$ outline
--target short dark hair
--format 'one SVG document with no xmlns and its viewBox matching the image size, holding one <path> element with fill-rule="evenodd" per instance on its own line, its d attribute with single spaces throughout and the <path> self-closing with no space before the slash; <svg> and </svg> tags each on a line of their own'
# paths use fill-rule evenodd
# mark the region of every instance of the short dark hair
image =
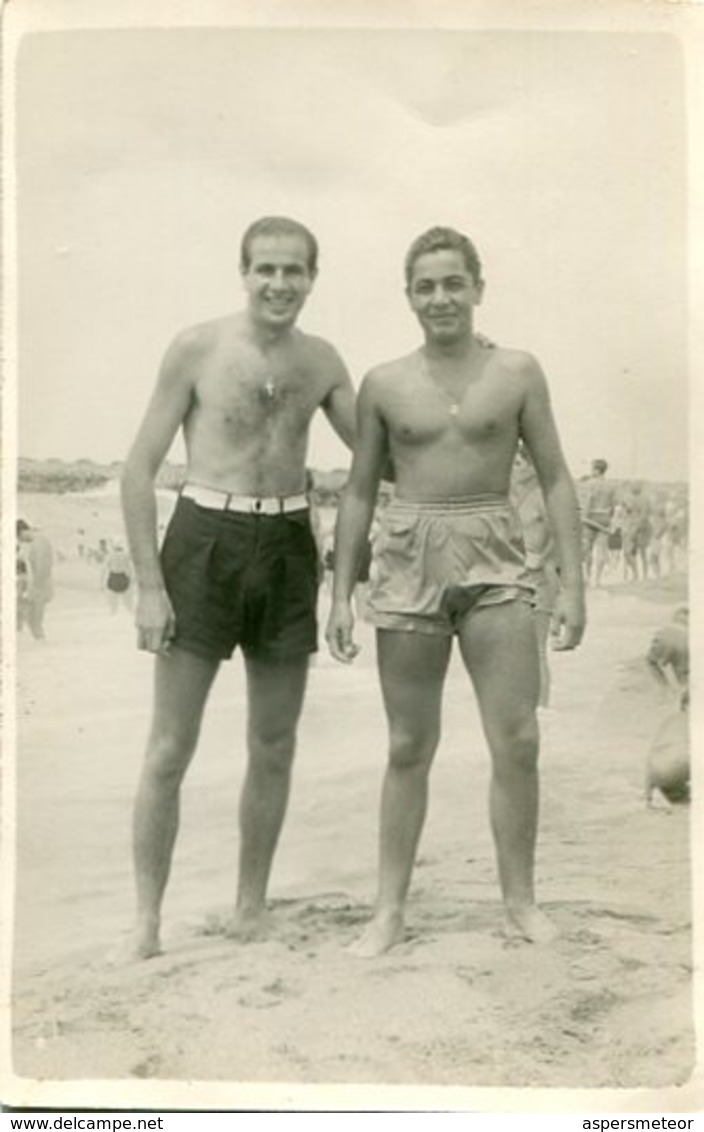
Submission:
<svg viewBox="0 0 704 1132">
<path fill-rule="evenodd" d="M 605 474 L 608 468 L 608 462 L 601 458 L 599 458 L 592 461 L 592 470 L 601 474 Z"/>
<path fill-rule="evenodd" d="M 453 228 L 437 226 L 428 230 L 414 240 L 407 253 L 405 260 L 405 272 L 406 286 L 410 286 L 413 270 L 417 259 L 426 254 L 444 250 L 452 250 L 460 252 L 464 259 L 467 267 L 477 284 L 482 281 L 482 268 L 480 258 L 474 245 L 468 237 Z"/>
<path fill-rule="evenodd" d="M 267 216 L 254 221 L 247 229 L 242 237 L 240 251 L 240 266 L 245 271 L 251 263 L 251 249 L 254 239 L 260 236 L 300 236 L 306 243 L 308 247 L 308 269 L 313 274 L 317 271 L 318 261 L 318 243 L 311 231 L 301 223 L 290 218 L 274 216 Z"/>
<path fill-rule="evenodd" d="M 16 523 L 16 532 L 17 536 L 31 529 L 29 524 L 25 519 L 19 518 Z"/>
</svg>

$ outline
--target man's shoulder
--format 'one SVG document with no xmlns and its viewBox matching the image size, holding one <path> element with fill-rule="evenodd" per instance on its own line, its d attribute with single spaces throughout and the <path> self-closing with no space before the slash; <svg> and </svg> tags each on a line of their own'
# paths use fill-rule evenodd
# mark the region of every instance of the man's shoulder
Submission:
<svg viewBox="0 0 704 1132">
<path fill-rule="evenodd" d="M 314 378 L 316 385 L 324 397 L 336 387 L 351 385 L 351 381 L 347 367 L 339 352 L 328 339 L 294 328 L 294 352 L 291 359 L 302 363 L 309 379 Z"/>
<path fill-rule="evenodd" d="M 416 349 L 410 353 L 378 364 L 370 369 L 365 378 L 365 382 L 377 388 L 382 389 L 390 386 L 397 382 L 407 379 L 410 373 L 419 372 L 420 368 L 419 354 Z"/>
<path fill-rule="evenodd" d="M 342 361 L 339 352 L 329 340 L 317 334 L 313 334 L 296 327 L 294 331 L 294 339 L 298 347 L 312 363 L 319 363 L 326 364 L 332 361 L 341 365 Z"/>
<path fill-rule="evenodd" d="M 493 346 L 491 350 L 491 361 L 511 376 L 523 377 L 528 379 L 535 378 L 543 373 L 536 357 L 528 351 L 505 346 Z"/>
<path fill-rule="evenodd" d="M 232 331 L 233 318 L 221 318 L 195 324 L 178 331 L 172 340 L 170 350 L 173 354 L 192 357 L 212 349 L 215 344 L 227 333 Z"/>
</svg>

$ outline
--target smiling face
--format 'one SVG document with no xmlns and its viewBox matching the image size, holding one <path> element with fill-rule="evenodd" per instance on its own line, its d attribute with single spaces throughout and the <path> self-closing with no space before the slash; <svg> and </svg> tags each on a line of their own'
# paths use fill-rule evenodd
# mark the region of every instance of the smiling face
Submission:
<svg viewBox="0 0 704 1132">
<path fill-rule="evenodd" d="M 444 346 L 457 343 L 472 334 L 473 308 L 481 302 L 484 283 L 475 279 L 460 251 L 453 249 L 442 249 L 419 255 L 413 266 L 407 289 L 407 294 L 411 308 L 419 319 L 428 342 Z"/>
<path fill-rule="evenodd" d="M 304 238 L 296 234 L 258 235 L 252 241 L 247 264 L 241 270 L 250 312 L 255 322 L 271 330 L 286 329 L 293 325 L 313 286 L 315 275 L 310 266 L 310 250 Z"/>
</svg>

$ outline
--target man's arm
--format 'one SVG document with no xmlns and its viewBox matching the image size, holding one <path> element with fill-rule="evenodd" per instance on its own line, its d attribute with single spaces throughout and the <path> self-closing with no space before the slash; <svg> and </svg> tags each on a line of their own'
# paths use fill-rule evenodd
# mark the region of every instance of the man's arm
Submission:
<svg viewBox="0 0 704 1132">
<path fill-rule="evenodd" d="M 174 615 L 166 592 L 159 559 L 157 532 L 156 476 L 172 442 L 191 405 L 193 386 L 190 364 L 193 358 L 193 338 L 185 335 L 178 338 L 168 350 L 161 366 L 156 386 L 140 428 L 126 461 L 121 481 L 121 494 L 125 526 L 139 594 L 136 616 L 139 648 L 154 652 L 162 651 L 167 647 L 175 628 Z"/>
<path fill-rule="evenodd" d="M 323 402 L 322 406 L 333 428 L 349 449 L 354 450 L 356 427 L 356 394 L 346 367 L 335 351 L 330 348 L 332 353 L 332 368 L 335 379 L 335 383 Z M 388 453 L 381 471 L 381 478 L 391 483 L 395 482 L 395 473 Z"/>
<path fill-rule="evenodd" d="M 561 591 L 556 604 L 556 616 L 563 629 L 562 639 L 556 647 L 567 649 L 575 648 L 582 638 L 586 622 L 581 550 L 581 533 L 578 504 L 573 482 L 565 461 L 551 407 L 547 383 L 541 369 L 535 360 L 530 357 L 525 365 L 526 391 L 520 422 L 521 434 L 531 454 L 544 496 L 551 527 L 555 540 L 560 571 Z"/>
<path fill-rule="evenodd" d="M 325 369 L 326 377 L 331 378 L 331 383 L 321 406 L 335 432 L 349 449 L 353 448 L 355 432 L 355 391 L 348 370 L 338 354 L 329 343 L 325 343 L 325 353 L 321 361 Z"/>
<path fill-rule="evenodd" d="M 378 409 L 374 375 L 370 374 L 363 381 L 357 405 L 357 436 L 350 476 L 342 497 L 337 518 L 335 541 L 335 564 L 332 605 L 326 635 L 331 654 L 337 659 L 346 662 L 352 661 L 358 650 L 352 639 L 353 619 L 351 609 L 351 598 L 372 520 L 382 469 L 388 453 L 386 431 Z"/>
</svg>

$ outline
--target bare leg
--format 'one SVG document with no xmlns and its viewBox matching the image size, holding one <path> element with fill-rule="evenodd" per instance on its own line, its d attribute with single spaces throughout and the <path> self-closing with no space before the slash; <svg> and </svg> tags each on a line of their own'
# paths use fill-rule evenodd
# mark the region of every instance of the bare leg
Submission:
<svg viewBox="0 0 704 1132">
<path fill-rule="evenodd" d="M 28 606 L 28 614 L 27 619 L 30 630 L 33 637 L 38 640 L 44 639 L 45 635 L 43 623 L 46 603 L 40 599 L 30 599 Z"/>
<path fill-rule="evenodd" d="M 155 666 L 153 719 L 143 769 L 138 788 L 134 811 L 133 844 L 137 897 L 137 924 L 129 955 L 134 958 L 148 958 L 160 952 L 159 930 L 161 906 L 169 874 L 173 850 L 178 830 L 180 787 L 197 742 L 204 706 L 218 667 L 218 662 L 204 659 L 174 647 L 170 655 L 156 657 Z"/>
<path fill-rule="evenodd" d="M 238 891 L 234 918 L 227 928 L 227 933 L 241 939 L 250 938 L 260 932 L 264 923 L 266 893 L 275 850 L 283 823 L 289 795 L 291 772 L 295 750 L 297 726 L 303 703 L 310 657 L 306 655 L 288 662 L 271 662 L 246 658 L 249 707 L 248 734 L 249 760 L 240 802 L 240 832 L 241 836 Z"/>
<path fill-rule="evenodd" d="M 377 635 L 379 672 L 389 728 L 389 759 L 383 786 L 381 806 L 379 880 L 374 917 L 361 939 L 351 948 L 355 954 L 365 957 L 379 955 L 402 940 L 404 932 L 404 908 L 414 862 L 427 808 L 429 770 L 439 741 L 442 688 L 450 655 L 451 642 L 448 638 L 412 633 L 380 630 Z"/>
<path fill-rule="evenodd" d="M 509 932 L 535 942 L 547 940 L 555 935 L 551 923 L 535 905 L 534 884 L 534 865 L 539 799 L 537 766 L 539 745 L 536 709 L 539 687 L 539 661 L 531 610 L 521 600 L 474 610 L 465 619 L 460 631 L 460 645 L 464 661 L 473 681 L 492 758 L 492 777 L 490 791 L 490 813 L 497 854 L 499 876 L 506 912 L 506 925 Z"/>
<path fill-rule="evenodd" d="M 602 579 L 608 560 L 608 550 L 607 535 L 599 533 L 596 538 L 594 548 L 596 579 L 596 586 L 600 587 L 602 583 Z"/>
</svg>

